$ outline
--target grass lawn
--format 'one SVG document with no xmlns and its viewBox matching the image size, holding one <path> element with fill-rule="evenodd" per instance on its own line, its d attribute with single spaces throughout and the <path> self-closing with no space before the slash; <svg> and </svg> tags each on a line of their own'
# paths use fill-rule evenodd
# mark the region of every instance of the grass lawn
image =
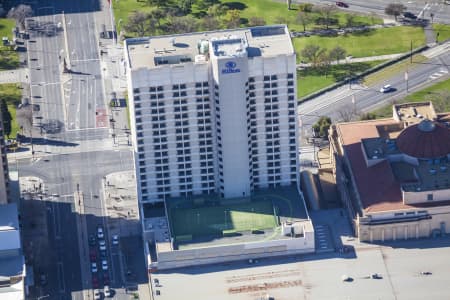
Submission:
<svg viewBox="0 0 450 300">
<path fill-rule="evenodd" d="M 217 235 L 221 235 L 224 230 L 239 232 L 251 230 L 259 230 L 277 227 L 277 223 L 276 218 L 273 214 L 273 208 L 270 200 L 236 204 L 224 206 L 216 206 L 184 209 L 178 208 L 171 209 L 170 217 L 174 236 L 183 236 L 190 235 L 194 236 Z"/>
<path fill-rule="evenodd" d="M 226 0 L 221 3 L 234 3 L 232 4 L 240 3 L 244 9 L 241 12 L 241 17 L 248 20 L 252 17 L 258 17 L 263 18 L 266 22 L 266 24 L 274 24 L 283 23 L 287 24 L 290 30 L 303 31 L 303 26 L 296 21 L 298 13 L 297 6 L 298 5 L 292 4 L 292 10 L 287 10 L 287 6 L 285 2 L 276 2 L 272 0 L 239 0 L 241 1 Z M 354 24 L 382 24 L 382 19 L 378 18 L 373 18 L 361 15 L 354 18 Z M 336 14 L 340 26 L 345 26 L 345 13 L 337 9 Z M 311 23 L 306 29 L 309 30 L 319 26 Z M 311 16 L 315 16 L 315 13 L 311 13 Z"/>
<path fill-rule="evenodd" d="M 348 74 L 355 74 L 360 73 L 373 67 L 385 61 L 372 61 L 370 62 L 366 62 L 347 64 L 335 65 L 331 66 L 330 70 L 328 75 L 326 76 L 317 70 L 310 69 L 300 70 L 297 73 L 298 99 L 310 94 L 344 79 L 350 75 Z"/>
<path fill-rule="evenodd" d="M 10 47 L 6 47 L 1 44 L 0 47 L 0 70 L 16 69 L 19 65 L 19 57 L 17 52 L 11 51 Z M 12 41 L 12 30 L 15 26 L 15 21 L 12 19 L 0 18 L 0 37 L 8 37 Z"/>
<path fill-rule="evenodd" d="M 396 103 L 421 102 L 432 101 L 436 111 L 439 112 L 446 112 L 450 111 L 450 101 L 446 101 L 440 97 L 437 97 L 439 100 L 436 101 L 436 97 L 440 93 L 444 92 L 450 94 L 450 79 L 437 83 L 429 87 L 411 94 Z M 378 118 L 391 117 L 392 115 L 392 106 L 391 104 L 374 111 L 373 112 Z"/>
<path fill-rule="evenodd" d="M 438 32 L 439 34 L 438 38 L 437 36 L 438 42 L 442 42 L 446 40 L 450 39 L 450 25 L 444 24 L 433 24 L 433 29 L 435 30 L 436 36 Z"/>
<path fill-rule="evenodd" d="M 423 28 L 406 26 L 398 26 L 400 27 L 383 28 L 370 31 L 363 34 L 349 34 L 345 36 L 331 37 L 323 37 L 317 36 L 294 38 L 293 40 L 296 51 L 302 60 L 304 59 L 300 54 L 303 48 L 307 45 L 318 45 L 329 50 L 337 46 L 344 48 L 348 55 L 355 57 L 363 57 L 401 53 L 410 51 L 410 43 L 413 42 L 413 49 L 425 44 L 425 37 Z"/>
<path fill-rule="evenodd" d="M 10 138 L 15 138 L 19 129 L 19 126 L 17 122 L 16 115 L 16 108 L 19 103 L 20 105 L 21 95 L 21 89 L 19 89 L 17 84 L 0 84 L 0 99 L 6 99 L 6 101 L 8 105 L 8 109 L 11 114 L 13 119 L 11 124 L 12 128 Z"/>
</svg>

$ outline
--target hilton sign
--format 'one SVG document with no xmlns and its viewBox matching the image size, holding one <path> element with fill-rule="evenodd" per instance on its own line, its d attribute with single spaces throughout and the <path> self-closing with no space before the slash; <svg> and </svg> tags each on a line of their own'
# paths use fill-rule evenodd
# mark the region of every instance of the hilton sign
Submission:
<svg viewBox="0 0 450 300">
<path fill-rule="evenodd" d="M 236 63 L 232 61 L 229 61 L 225 63 L 225 67 L 226 68 L 222 69 L 222 74 L 239 73 L 240 71 L 240 69 L 238 68 L 236 68 Z"/>
</svg>

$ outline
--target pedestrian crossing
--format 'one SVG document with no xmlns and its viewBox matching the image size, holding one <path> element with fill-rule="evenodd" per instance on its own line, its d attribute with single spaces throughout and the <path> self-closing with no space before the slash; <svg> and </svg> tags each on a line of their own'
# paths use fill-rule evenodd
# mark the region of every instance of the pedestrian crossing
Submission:
<svg viewBox="0 0 450 300">
<path fill-rule="evenodd" d="M 448 70 L 442 69 L 440 71 L 436 72 L 429 76 L 430 80 L 433 80 L 441 77 L 448 74 L 449 72 Z"/>
</svg>

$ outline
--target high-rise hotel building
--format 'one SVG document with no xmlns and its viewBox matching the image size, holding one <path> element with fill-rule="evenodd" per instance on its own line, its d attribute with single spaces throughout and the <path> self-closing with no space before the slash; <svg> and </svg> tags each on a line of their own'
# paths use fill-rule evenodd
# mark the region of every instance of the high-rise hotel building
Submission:
<svg viewBox="0 0 450 300">
<path fill-rule="evenodd" d="M 126 40 L 125 52 L 132 130 L 139 199 L 143 202 L 156 202 L 167 198 L 213 193 L 225 198 L 248 196 L 256 189 L 298 184 L 298 132 L 296 92 L 296 57 L 287 26 L 277 25 L 240 29 L 132 39 Z"/>
</svg>

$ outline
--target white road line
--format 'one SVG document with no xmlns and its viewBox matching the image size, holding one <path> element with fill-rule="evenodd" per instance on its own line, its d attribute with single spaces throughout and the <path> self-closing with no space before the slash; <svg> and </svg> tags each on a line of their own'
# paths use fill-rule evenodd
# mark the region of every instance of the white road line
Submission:
<svg viewBox="0 0 450 300">
<path fill-rule="evenodd" d="M 64 273 L 63 263 L 62 262 L 58 262 L 57 265 L 58 281 L 59 290 L 60 292 L 64 292 L 65 290 Z"/>
</svg>

